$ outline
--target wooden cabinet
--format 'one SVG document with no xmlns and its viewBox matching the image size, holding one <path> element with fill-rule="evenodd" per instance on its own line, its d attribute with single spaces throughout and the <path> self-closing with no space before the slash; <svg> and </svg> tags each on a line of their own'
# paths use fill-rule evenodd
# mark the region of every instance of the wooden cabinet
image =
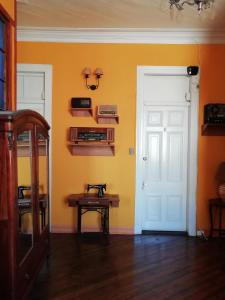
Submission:
<svg viewBox="0 0 225 300">
<path fill-rule="evenodd" d="M 35 112 L 28 110 L 23 110 L 15 112 L 0 112 L 0 222 L 0 263 L 1 267 L 0 278 L 1 299 L 23 299 L 27 294 L 48 252 L 49 240 L 49 198 L 48 169 L 49 163 L 48 154 L 49 138 L 48 134 L 49 126 L 42 116 Z"/>
</svg>

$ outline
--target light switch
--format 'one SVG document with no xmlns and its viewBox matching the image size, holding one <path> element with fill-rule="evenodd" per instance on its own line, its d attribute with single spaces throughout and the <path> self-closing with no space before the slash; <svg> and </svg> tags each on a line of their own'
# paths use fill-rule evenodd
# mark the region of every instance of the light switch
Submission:
<svg viewBox="0 0 225 300">
<path fill-rule="evenodd" d="M 133 147 L 130 147 L 129 150 L 129 155 L 134 155 L 135 153 L 135 151 Z"/>
</svg>

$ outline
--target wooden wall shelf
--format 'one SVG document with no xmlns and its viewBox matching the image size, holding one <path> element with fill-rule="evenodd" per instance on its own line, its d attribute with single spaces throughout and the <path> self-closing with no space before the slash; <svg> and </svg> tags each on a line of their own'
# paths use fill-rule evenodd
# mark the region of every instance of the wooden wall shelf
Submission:
<svg viewBox="0 0 225 300">
<path fill-rule="evenodd" d="M 119 116 L 117 115 L 114 116 L 110 115 L 111 116 L 96 115 L 96 119 L 97 123 L 102 124 L 118 124 L 119 122 Z"/>
<path fill-rule="evenodd" d="M 92 108 L 71 108 L 70 113 L 71 111 L 72 116 L 81 117 L 89 117 L 93 115 L 93 111 Z"/>
<path fill-rule="evenodd" d="M 207 136 L 225 136 L 225 124 L 206 124 L 202 125 L 202 135 Z"/>
<path fill-rule="evenodd" d="M 114 128 L 107 128 L 85 127 L 70 127 L 69 138 L 69 149 L 72 155 L 87 156 L 115 156 L 115 146 L 113 145 L 114 139 Z"/>
<path fill-rule="evenodd" d="M 69 145 L 69 149 L 72 155 L 81 156 L 114 156 L 115 154 L 115 146 L 111 144 L 105 143 L 91 143 L 93 142 L 81 143 L 82 142 L 75 144 L 71 144 Z"/>
<path fill-rule="evenodd" d="M 79 142 L 90 143 L 113 143 L 114 141 L 114 128 L 108 128 L 88 127 L 70 127 L 69 141 L 77 143 Z"/>
</svg>

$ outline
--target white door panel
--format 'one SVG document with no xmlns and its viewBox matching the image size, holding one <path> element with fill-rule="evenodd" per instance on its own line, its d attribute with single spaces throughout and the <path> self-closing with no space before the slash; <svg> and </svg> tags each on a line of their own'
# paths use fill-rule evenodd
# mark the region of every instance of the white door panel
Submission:
<svg viewBox="0 0 225 300">
<path fill-rule="evenodd" d="M 167 154 L 167 181 L 170 182 L 177 182 L 182 181 L 183 167 L 183 154 L 183 134 L 178 132 L 172 132 L 174 133 L 169 132 L 167 135 L 167 147 L 168 145 Z"/>
<path fill-rule="evenodd" d="M 43 104 L 31 103 L 24 103 L 18 102 L 17 104 L 17 108 L 18 110 L 25 109 L 30 109 L 35 111 L 39 113 L 43 116 L 45 116 L 45 113 Z"/>
<path fill-rule="evenodd" d="M 169 103 L 174 102 L 183 102 L 184 97 L 185 93 L 189 91 L 189 79 L 188 77 L 180 76 L 169 76 L 171 75 L 165 76 L 150 76 L 146 74 L 144 77 L 143 82 L 143 98 L 144 102 L 154 101 L 155 102 L 165 102 Z"/>
<path fill-rule="evenodd" d="M 145 218 L 147 222 L 161 222 L 162 212 L 161 214 L 162 201 L 162 197 L 159 195 L 146 195 L 147 202 L 146 200 L 145 205 Z"/>
<path fill-rule="evenodd" d="M 147 156 L 147 160 L 146 162 L 147 166 L 145 170 L 146 183 L 150 181 L 153 182 L 153 181 L 157 182 L 161 180 L 161 173 L 162 153 L 162 133 L 160 132 L 148 132 L 147 135 L 146 152 Z M 150 166 L 152 167 L 147 167 Z"/>
<path fill-rule="evenodd" d="M 186 209 L 187 187 L 187 152 L 188 130 L 188 107 L 182 106 L 174 108 L 173 106 L 145 106 L 145 116 L 143 132 L 144 132 L 144 151 L 143 155 L 146 159 L 143 162 L 143 172 L 144 176 L 143 193 L 144 204 L 143 225 L 143 229 L 150 230 L 167 230 L 186 231 Z"/>
<path fill-rule="evenodd" d="M 19 98 L 20 99 L 23 99 L 24 95 L 24 77 L 21 75 L 17 73 L 17 102 Z"/>
<path fill-rule="evenodd" d="M 18 103 L 23 102 L 42 103 L 43 105 L 45 98 L 45 76 L 44 72 L 36 72 L 38 73 L 30 72 L 18 72 L 17 75 L 17 101 Z"/>
</svg>

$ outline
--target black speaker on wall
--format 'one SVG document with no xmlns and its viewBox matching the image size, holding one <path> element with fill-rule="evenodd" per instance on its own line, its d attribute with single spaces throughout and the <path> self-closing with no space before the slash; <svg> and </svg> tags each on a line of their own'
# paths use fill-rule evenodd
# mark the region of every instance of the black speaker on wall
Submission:
<svg viewBox="0 0 225 300">
<path fill-rule="evenodd" d="M 197 75 L 199 71 L 199 67 L 197 66 L 188 66 L 187 69 L 187 74 L 190 76 L 196 76 Z"/>
</svg>

